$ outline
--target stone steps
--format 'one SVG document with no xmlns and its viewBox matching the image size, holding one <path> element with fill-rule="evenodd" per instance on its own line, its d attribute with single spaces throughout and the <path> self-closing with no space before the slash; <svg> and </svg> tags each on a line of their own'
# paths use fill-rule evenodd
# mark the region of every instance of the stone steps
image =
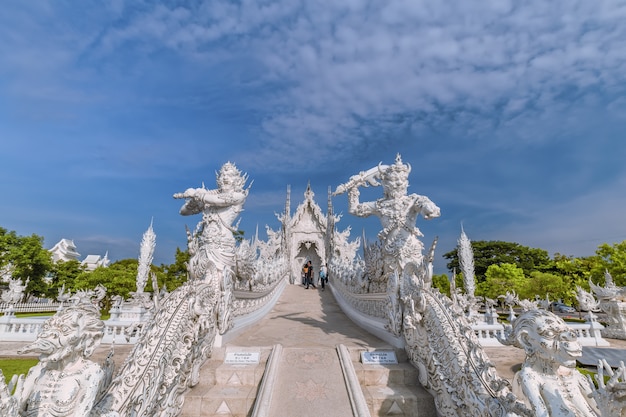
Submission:
<svg viewBox="0 0 626 417">
<path fill-rule="evenodd" d="M 187 392 L 181 417 L 244 417 L 253 416 L 261 381 L 266 371 L 266 367 L 272 348 L 246 347 L 248 348 L 228 347 L 215 350 L 212 357 L 203 365 L 199 384 Z M 399 364 L 365 364 L 361 362 L 361 352 L 368 350 L 361 347 L 352 347 L 347 349 L 352 372 L 358 382 L 370 416 L 419 417 L 437 416 L 432 396 L 419 385 L 417 371 L 408 361 L 403 350 L 395 350 Z M 341 409 L 349 409 L 349 404 L 344 404 L 340 407 L 333 402 L 335 387 L 323 397 L 307 403 L 307 399 L 293 392 L 294 381 L 285 381 L 283 374 L 269 389 L 273 391 L 270 397 L 272 405 L 265 414 L 273 416 L 288 415 L 292 412 L 297 412 L 299 416 L 316 415 L 333 416 Z M 255 364 L 237 365 L 224 363 L 227 352 L 243 351 L 248 352 L 259 351 L 259 362 Z M 281 368 L 296 371 L 290 361 L 294 358 L 300 358 L 302 354 L 292 350 L 288 350 L 276 358 Z M 291 375 L 287 378 L 319 378 L 319 369 L 297 369 L 298 376 Z M 327 353 L 311 351 L 308 355 L 329 356 L 337 355 L 337 350 L 328 348 Z M 327 364 L 320 363 L 322 370 Z M 348 385 L 347 380 L 342 385 Z"/>
<path fill-rule="evenodd" d="M 361 354 L 367 349 L 350 349 L 351 359 L 369 410 L 372 416 L 417 417 L 436 417 L 437 414 L 433 398 L 419 383 L 417 369 L 409 362 L 404 350 L 395 349 L 398 364 L 364 364 L 361 360 Z"/>
<path fill-rule="evenodd" d="M 200 373 L 200 381 L 196 386 L 186 392 L 181 417 L 245 417 L 249 415 L 256 399 L 258 386 L 264 373 L 266 364 L 271 348 L 245 348 L 246 352 L 259 351 L 259 362 L 255 364 L 226 364 L 225 360 L 227 353 L 242 350 L 235 347 L 231 348 L 227 347 L 214 350 L 212 357 L 202 366 Z"/>
</svg>

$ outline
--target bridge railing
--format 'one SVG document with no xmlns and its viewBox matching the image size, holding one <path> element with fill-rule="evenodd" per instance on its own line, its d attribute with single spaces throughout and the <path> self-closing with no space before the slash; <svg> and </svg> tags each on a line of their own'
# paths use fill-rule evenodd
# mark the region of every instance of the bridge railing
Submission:
<svg viewBox="0 0 626 417">
<path fill-rule="evenodd" d="M 2 302 L 0 305 L 0 312 L 5 312 L 10 309 L 15 313 L 34 313 L 51 312 L 53 313 L 57 311 L 62 304 L 58 302 L 44 303 L 19 303 L 11 304 Z"/>
<path fill-rule="evenodd" d="M 31 342 L 35 340 L 42 327 L 43 323 L 48 317 L 17 318 L 13 316 L 4 316 L 0 318 L 0 341 L 10 341 Z M 133 331 L 128 341 L 125 332 L 138 324 L 135 322 L 109 321 L 108 319 L 105 323 L 104 337 L 101 343 L 132 344 L 136 342 L 137 331 Z"/>
<path fill-rule="evenodd" d="M 385 313 L 387 298 L 387 294 L 380 293 L 356 294 L 350 291 L 349 287 L 339 280 L 334 280 L 331 288 L 343 311 L 354 321 L 370 332 L 394 345 L 400 343 L 385 327 L 386 321 Z M 579 341 L 584 346 L 610 346 L 610 343 L 600 335 L 603 326 L 595 321 L 582 323 L 566 323 L 576 333 Z M 491 324 L 483 323 L 477 323 L 471 325 L 482 347 L 504 347 L 498 338 L 504 338 L 504 325 L 500 323 Z"/>
<path fill-rule="evenodd" d="M 605 328 L 601 324 L 594 321 L 595 322 L 575 323 L 567 323 L 568 326 L 576 333 L 578 340 L 582 346 L 610 346 L 610 343 L 601 336 L 601 329 Z M 504 346 L 499 342 L 498 337 L 504 338 L 504 325 L 499 324 L 473 324 L 472 327 L 482 347 L 497 347 Z"/>
<path fill-rule="evenodd" d="M 279 279 L 260 292 L 235 291 L 235 296 L 233 308 L 234 324 L 233 328 L 227 332 L 228 338 L 224 335 L 226 341 L 260 320 L 276 303 L 286 284 L 287 279 Z M 28 317 L 23 318 L 12 315 L 6 315 L 0 316 L 0 341 L 16 341 L 31 342 L 35 340 L 45 320 L 54 314 L 56 310 L 50 310 L 50 303 L 44 304 L 49 307 L 38 309 L 29 305 L 41 303 L 21 303 L 29 306 L 20 306 L 20 311 L 16 308 L 13 312 L 51 312 L 50 316 Z M 102 343 L 129 344 L 134 344 L 141 330 L 142 320 L 122 320 L 118 318 L 106 320 Z M 55 303 L 57 310 L 61 303 Z M 31 307 L 30 311 L 25 309 Z"/>
</svg>

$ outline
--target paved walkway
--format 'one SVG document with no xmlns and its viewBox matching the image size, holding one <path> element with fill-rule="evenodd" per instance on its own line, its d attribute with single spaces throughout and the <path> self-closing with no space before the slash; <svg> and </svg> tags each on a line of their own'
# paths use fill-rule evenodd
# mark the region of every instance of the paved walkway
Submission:
<svg viewBox="0 0 626 417">
<path fill-rule="evenodd" d="M 348 346 L 377 348 L 382 347 L 390 347 L 387 343 L 365 331 L 353 323 L 341 310 L 329 288 L 322 292 L 321 287 L 307 289 L 300 285 L 287 285 L 283 293 L 272 311 L 259 323 L 240 335 L 229 344 L 240 346 L 271 346 L 275 344 L 281 344 L 284 348 L 295 347 L 299 348 L 334 347 L 340 343 Z"/>
<path fill-rule="evenodd" d="M 273 391 L 271 406 L 268 415 L 279 417 L 306 416 L 343 417 L 352 414 L 349 395 L 347 391 L 342 369 L 335 347 L 341 343 L 347 347 L 368 348 L 391 348 L 388 344 L 358 327 L 341 311 L 329 288 L 324 291 L 312 288 L 306 289 L 300 285 L 288 285 L 273 309 L 262 321 L 230 342 L 229 346 L 254 347 L 274 346 L 279 343 L 283 347 Z"/>
</svg>

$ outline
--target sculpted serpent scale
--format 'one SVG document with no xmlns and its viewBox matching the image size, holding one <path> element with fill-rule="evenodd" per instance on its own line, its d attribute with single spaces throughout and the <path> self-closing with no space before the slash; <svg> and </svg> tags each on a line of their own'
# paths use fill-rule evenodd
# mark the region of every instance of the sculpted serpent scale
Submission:
<svg viewBox="0 0 626 417">
<path fill-rule="evenodd" d="M 197 373 L 199 367 L 210 355 L 216 332 L 214 313 L 217 297 L 210 285 L 190 282 L 180 287 L 163 300 L 162 307 L 148 324 L 139 340 L 120 369 L 118 376 L 113 380 L 104 397 L 96 408 L 96 415 L 111 416 L 177 416 L 182 406 L 184 390 L 198 382 Z"/>
</svg>

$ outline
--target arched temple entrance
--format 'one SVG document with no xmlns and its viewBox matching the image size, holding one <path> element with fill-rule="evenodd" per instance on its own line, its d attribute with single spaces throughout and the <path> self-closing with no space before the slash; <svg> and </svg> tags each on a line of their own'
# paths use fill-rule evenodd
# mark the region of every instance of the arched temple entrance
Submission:
<svg viewBox="0 0 626 417">
<path fill-rule="evenodd" d="M 286 251 L 290 261 L 291 272 L 290 277 L 290 284 L 301 284 L 301 273 L 304 263 L 310 260 L 313 266 L 314 278 L 317 279 L 321 264 L 328 263 L 335 219 L 332 213 L 332 209 L 329 197 L 329 215 L 324 215 L 320 207 L 314 200 L 314 195 L 309 183 L 304 194 L 305 200 L 297 207 L 293 216 L 290 215 L 290 190 L 288 188 L 286 210 L 281 219 L 284 231 Z"/>
<path fill-rule="evenodd" d="M 307 241 L 305 242 L 300 242 L 298 249 L 299 249 L 294 259 L 295 264 L 292 268 L 292 272 L 295 268 L 296 272 L 302 269 L 303 265 L 310 260 L 312 264 L 314 273 L 314 283 L 317 278 L 320 268 L 323 262 L 322 259 L 323 259 L 319 254 L 318 247 L 316 242 L 311 242 Z M 303 282 L 303 280 L 300 281 L 296 280 L 296 282 Z"/>
</svg>

